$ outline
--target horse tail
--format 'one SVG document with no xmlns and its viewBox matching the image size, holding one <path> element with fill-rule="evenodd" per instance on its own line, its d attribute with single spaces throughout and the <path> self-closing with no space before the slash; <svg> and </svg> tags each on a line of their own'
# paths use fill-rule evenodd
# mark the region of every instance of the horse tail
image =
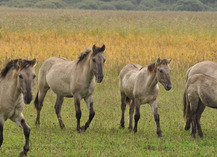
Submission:
<svg viewBox="0 0 217 157">
<path fill-rule="evenodd" d="M 188 114 L 190 111 L 190 102 L 189 102 L 186 90 L 185 90 L 183 98 L 183 104 L 184 108 L 183 109 L 183 115 L 186 119 L 188 115 Z"/>
<path fill-rule="evenodd" d="M 34 101 L 35 107 L 37 110 L 39 108 L 38 103 L 38 97 L 39 91 L 38 91 Z"/>
</svg>

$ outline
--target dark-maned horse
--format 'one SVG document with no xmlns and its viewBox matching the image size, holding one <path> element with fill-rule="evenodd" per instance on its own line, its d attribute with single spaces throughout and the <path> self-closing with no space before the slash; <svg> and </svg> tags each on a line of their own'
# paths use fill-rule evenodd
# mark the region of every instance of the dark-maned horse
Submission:
<svg viewBox="0 0 217 157">
<path fill-rule="evenodd" d="M 23 150 L 20 154 L 20 156 L 26 156 L 29 149 L 29 142 L 30 128 L 25 121 L 22 112 L 24 108 L 25 104 L 30 104 L 30 103 L 32 99 L 32 92 L 34 83 L 35 73 L 34 69 L 33 68 L 36 64 L 36 60 L 26 60 L 20 59 L 18 60 L 13 60 L 7 63 L 6 65 L 1 72 L 0 77 L 0 146 L 2 145 L 3 141 L 3 128 L 5 121 L 9 118 L 19 126 L 23 129 L 25 137 L 25 144 L 23 148 Z"/>
<path fill-rule="evenodd" d="M 186 97 L 188 100 L 186 106 L 187 104 L 187 108 L 189 108 L 189 115 L 187 116 L 190 116 L 192 121 L 192 135 L 195 139 L 196 133 L 196 128 L 197 128 L 199 136 L 202 137 L 203 137 L 203 135 L 200 123 L 200 119 L 203 112 L 206 106 L 213 108 L 217 108 L 217 98 L 216 100 L 217 92 L 217 79 L 209 76 L 207 75 L 199 74 L 195 74 L 190 77 L 187 82 L 185 91 L 186 95 Z"/>
<path fill-rule="evenodd" d="M 94 75 L 96 78 L 96 82 L 100 83 L 103 79 L 103 70 L 105 59 L 103 52 L 105 51 L 105 44 L 101 47 L 96 47 L 94 44 L 93 47 L 84 51 L 78 59 L 73 61 L 70 61 L 64 58 L 53 57 L 46 60 L 42 65 L 39 71 L 39 75 L 38 82 L 39 89 L 35 101 L 35 105 L 37 112 L 36 124 L 40 124 L 40 112 L 42 108 L 44 99 L 47 92 L 50 88 L 57 96 L 55 107 L 56 114 L 61 128 L 64 128 L 65 126 L 62 120 L 61 111 L 62 104 L 65 97 L 74 97 L 75 108 L 76 112 L 77 124 L 77 132 L 85 131 L 89 126 L 91 122 L 94 117 L 95 113 L 93 106 L 93 97 L 92 95 L 94 91 L 95 87 L 95 82 Z M 81 114 L 80 103 L 81 99 L 84 99 L 86 103 L 89 110 L 89 118 L 87 122 L 86 122 L 84 126 L 80 127 L 80 122 Z"/>
<path fill-rule="evenodd" d="M 187 72 L 186 81 L 187 82 L 189 77 L 195 74 L 204 74 L 212 77 L 217 78 L 217 62 L 209 61 L 202 61 L 204 62 L 200 62 L 189 68 Z M 184 92 L 183 100 L 184 110 L 184 116 L 186 119 L 185 130 L 189 130 L 190 128 L 191 122 L 192 120 L 190 115 L 189 117 L 190 113 L 190 110 L 186 104 L 188 103 L 188 99 L 186 97 L 186 93 Z"/>
<path fill-rule="evenodd" d="M 121 127 L 124 127 L 124 114 L 126 106 L 126 102 L 132 102 L 130 105 L 130 112 L 129 129 L 132 130 L 132 119 L 135 107 L 136 111 L 134 118 L 135 120 L 134 132 L 136 133 L 137 131 L 137 125 L 138 121 L 140 118 L 140 105 L 148 103 L 151 106 L 154 117 L 157 127 L 157 131 L 158 137 L 162 137 L 160 126 L 160 120 L 158 112 L 158 104 L 157 100 L 159 88 L 158 86 L 158 82 L 159 82 L 163 85 L 166 90 L 171 90 L 172 86 L 170 79 L 170 69 L 169 64 L 172 60 L 162 59 L 158 58 L 157 62 L 152 64 L 147 67 L 143 67 L 137 64 L 129 64 L 124 67 L 120 72 L 119 77 L 119 85 L 121 96 L 121 103 L 122 117 L 120 123 Z"/>
</svg>

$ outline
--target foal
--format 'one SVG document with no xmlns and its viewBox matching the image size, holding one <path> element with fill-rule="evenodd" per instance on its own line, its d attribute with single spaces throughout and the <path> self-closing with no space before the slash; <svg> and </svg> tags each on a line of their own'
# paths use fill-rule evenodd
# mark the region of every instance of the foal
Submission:
<svg viewBox="0 0 217 157">
<path fill-rule="evenodd" d="M 40 112 L 43 106 L 43 102 L 46 94 L 50 88 L 57 96 L 56 100 L 55 109 L 59 124 L 61 128 L 64 128 L 65 126 L 62 120 L 61 111 L 63 101 L 65 97 L 74 97 L 75 108 L 76 112 L 77 126 L 77 132 L 85 131 L 89 126 L 91 122 L 94 117 L 95 113 L 93 106 L 93 94 L 95 87 L 96 83 L 95 82 L 95 77 L 97 83 L 102 82 L 103 78 L 103 70 L 105 59 L 103 52 L 105 51 L 105 44 L 101 47 L 96 47 L 94 44 L 93 47 L 84 51 L 78 59 L 73 61 L 68 60 L 64 58 L 52 57 L 46 60 L 42 65 L 39 71 L 39 76 L 38 81 L 39 89 L 34 103 L 37 110 L 36 124 L 40 124 Z M 80 126 L 81 113 L 80 104 L 81 99 L 84 99 L 86 103 L 89 110 L 89 118 L 85 125 L 81 127 Z"/>
<path fill-rule="evenodd" d="M 162 59 L 158 58 L 157 62 L 152 64 L 147 67 L 143 67 L 137 64 L 129 64 L 124 67 L 120 72 L 119 77 L 119 85 L 121 96 L 121 103 L 122 117 L 120 123 L 121 127 L 124 127 L 124 114 L 126 107 L 126 101 L 130 102 L 131 101 L 129 114 L 130 116 L 129 125 L 129 129 L 132 130 L 132 119 L 134 111 L 134 107 L 136 110 L 136 112 L 134 117 L 135 121 L 134 129 L 133 130 L 135 134 L 137 131 L 137 124 L 140 118 L 140 105 L 148 103 L 151 106 L 154 117 L 157 127 L 157 131 L 158 137 L 161 137 L 160 120 L 158 112 L 158 107 L 157 98 L 159 89 L 158 85 L 158 81 L 159 82 L 163 85 L 166 90 L 171 90 L 172 86 L 170 79 L 170 71 L 169 64 L 172 60 Z"/>
<path fill-rule="evenodd" d="M 0 77 L 0 146 L 2 145 L 3 141 L 3 130 L 4 122 L 9 118 L 19 126 L 22 128 L 25 136 L 25 144 L 23 148 L 23 150 L 20 154 L 20 156 L 26 156 L 29 149 L 29 142 L 30 128 L 26 123 L 23 116 L 22 111 L 25 105 L 23 104 L 30 104 L 30 103 L 32 99 L 32 93 L 35 75 L 33 68 L 36 64 L 36 60 L 26 60 L 21 59 L 17 60 L 13 60 L 7 63 L 7 64 L 1 72 Z"/>
</svg>

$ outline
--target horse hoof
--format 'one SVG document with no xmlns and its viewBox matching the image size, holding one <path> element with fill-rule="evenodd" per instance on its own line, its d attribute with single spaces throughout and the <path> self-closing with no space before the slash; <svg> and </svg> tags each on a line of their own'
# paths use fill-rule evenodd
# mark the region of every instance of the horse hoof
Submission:
<svg viewBox="0 0 217 157">
<path fill-rule="evenodd" d="M 185 128 L 184 128 L 186 131 L 190 129 L 190 126 L 185 126 Z"/>
<path fill-rule="evenodd" d="M 19 157 L 23 157 L 27 156 L 27 155 L 23 150 L 19 155 Z"/>
<path fill-rule="evenodd" d="M 37 121 L 36 120 L 35 125 L 40 125 L 40 123 L 41 122 Z"/>
<path fill-rule="evenodd" d="M 64 126 L 66 125 L 62 124 L 60 125 L 61 129 L 64 129 L 66 127 Z"/>
<path fill-rule="evenodd" d="M 81 132 L 85 132 L 86 131 L 85 126 L 82 126 L 81 128 Z"/>
</svg>

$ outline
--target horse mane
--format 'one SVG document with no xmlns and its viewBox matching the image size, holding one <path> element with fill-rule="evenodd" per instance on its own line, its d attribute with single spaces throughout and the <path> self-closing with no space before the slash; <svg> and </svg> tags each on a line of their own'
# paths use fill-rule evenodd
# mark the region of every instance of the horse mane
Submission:
<svg viewBox="0 0 217 157">
<path fill-rule="evenodd" d="M 167 59 L 163 59 L 159 62 L 164 65 L 170 64 L 169 63 L 169 61 Z"/>
<path fill-rule="evenodd" d="M 88 57 L 88 55 L 91 51 L 91 49 L 87 49 L 83 52 L 82 52 L 78 59 L 78 60 L 77 64 L 83 60 L 84 60 L 84 57 L 85 59 L 87 55 Z"/>
<path fill-rule="evenodd" d="M 0 74 L 1 79 L 2 78 L 6 77 L 7 73 L 11 70 L 9 69 L 16 69 L 20 68 L 21 70 L 25 68 L 30 66 L 31 65 L 31 61 L 23 59 L 22 60 L 22 66 L 20 67 L 18 67 L 17 62 L 21 59 L 17 59 L 9 61 L 6 65 L 2 70 Z"/>
<path fill-rule="evenodd" d="M 155 63 L 153 63 L 148 66 L 148 70 L 149 72 L 153 72 L 155 68 Z"/>
</svg>

